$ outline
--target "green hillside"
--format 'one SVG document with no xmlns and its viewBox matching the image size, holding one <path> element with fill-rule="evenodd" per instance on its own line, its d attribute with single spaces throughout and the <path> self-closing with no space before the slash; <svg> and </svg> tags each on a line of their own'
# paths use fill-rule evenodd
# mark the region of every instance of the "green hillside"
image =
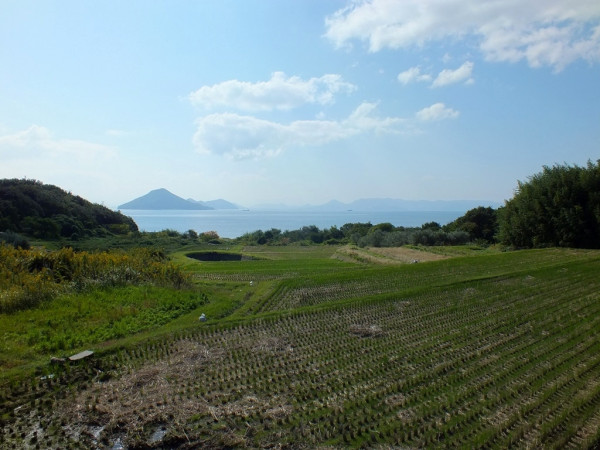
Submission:
<svg viewBox="0 0 600 450">
<path fill-rule="evenodd" d="M 79 238 L 89 236 L 104 236 L 110 234 L 125 234 L 137 230 L 137 226 L 131 218 L 101 205 L 92 203 L 80 197 L 67 192 L 57 186 L 47 185 L 35 180 L 21 179 L 1 179 L 0 184 L 0 232 L 10 231 L 32 237 L 45 239 L 70 238 Z"/>
</svg>

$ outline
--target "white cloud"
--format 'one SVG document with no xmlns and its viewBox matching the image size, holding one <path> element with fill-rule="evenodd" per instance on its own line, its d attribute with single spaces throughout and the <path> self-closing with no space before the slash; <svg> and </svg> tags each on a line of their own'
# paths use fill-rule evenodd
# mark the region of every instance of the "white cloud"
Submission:
<svg viewBox="0 0 600 450">
<path fill-rule="evenodd" d="M 339 74 L 327 74 L 320 77 L 304 80 L 296 76 L 287 77 L 283 72 L 274 72 L 270 80 L 253 83 L 235 80 L 230 80 L 210 86 L 204 86 L 188 95 L 189 99 L 193 105 L 206 109 L 223 108 L 230 108 L 241 111 L 255 111 L 289 110 L 305 104 L 319 104 L 323 105 L 333 103 L 335 95 L 339 93 L 351 93 L 357 88 L 350 83 L 344 81 Z"/>
<path fill-rule="evenodd" d="M 12 159 L 23 159 L 31 157 L 50 158 L 64 158 L 69 160 L 90 161 L 99 158 L 112 157 L 116 153 L 114 148 L 103 145 L 80 140 L 55 138 L 47 128 L 36 125 L 31 125 L 28 129 L 12 134 L 0 136 L 0 154 L 3 158 Z"/>
<path fill-rule="evenodd" d="M 363 133 L 373 132 L 380 133 L 395 133 L 402 132 L 406 122 L 404 119 L 392 117 L 379 117 L 375 115 L 376 104 L 363 103 L 346 119 L 341 121 L 323 120 L 298 120 L 286 125 L 249 116 L 227 113 L 217 113 L 198 118 L 196 122 L 197 129 L 193 138 L 194 145 L 199 152 L 219 154 L 235 159 L 274 157 L 287 148 L 305 146 L 319 146 L 330 142 L 342 140 Z"/>
<path fill-rule="evenodd" d="M 514 62 L 524 60 L 532 67 L 549 66 L 558 71 L 578 59 L 594 62 L 600 62 L 600 3 L 596 0 L 506 0 L 500 1 L 454 0 L 357 0 L 326 19 L 326 35 L 337 47 L 348 46 L 353 40 L 367 41 L 371 52 L 376 52 L 386 48 L 397 49 L 425 45 L 450 38 L 461 39 L 475 36 L 479 43 L 479 47 L 485 58 L 492 61 Z"/>
<path fill-rule="evenodd" d="M 342 122 L 345 129 L 357 131 L 354 134 L 361 132 L 369 132 L 373 131 L 377 133 L 397 133 L 405 131 L 408 125 L 405 119 L 397 117 L 378 117 L 373 114 L 377 108 L 377 104 L 365 102 L 355 109 L 348 119 Z"/>
<path fill-rule="evenodd" d="M 446 119 L 454 119 L 459 116 L 459 112 L 453 109 L 448 107 L 443 103 L 436 103 L 428 107 L 424 108 L 416 113 L 416 117 L 420 120 L 425 121 L 432 121 Z"/>
<path fill-rule="evenodd" d="M 432 79 L 431 75 L 427 74 L 421 73 L 420 67 L 416 66 L 417 67 L 412 67 L 403 72 L 400 73 L 397 78 L 399 82 L 405 85 L 412 82 L 428 82 Z"/>
<path fill-rule="evenodd" d="M 75 139 L 58 138 L 47 128 L 35 124 L 24 130 L 0 135 L 0 178 L 20 178 L 24 177 L 37 179 L 50 184 L 54 184 L 88 198 L 88 194 L 95 191 L 99 201 L 104 200 L 110 191 L 115 190 L 117 185 L 116 180 L 109 175 L 108 167 L 116 171 L 121 165 L 114 163 L 118 154 L 115 148 L 91 142 Z"/>
<path fill-rule="evenodd" d="M 473 83 L 471 76 L 474 65 L 472 62 L 467 61 L 461 66 L 457 70 L 445 69 L 441 71 L 433 82 L 431 87 L 440 87 L 448 85 L 465 81 L 465 83 Z"/>
<path fill-rule="evenodd" d="M 470 84 L 474 82 L 473 78 L 471 77 L 474 65 L 474 63 L 468 61 L 455 70 L 449 69 L 445 69 L 440 72 L 434 80 L 430 74 L 422 73 L 420 67 L 417 66 L 400 73 L 397 78 L 400 83 L 406 85 L 412 82 L 428 82 L 433 79 L 431 86 L 435 88 L 445 86 L 451 84 L 462 82 L 466 84 Z"/>
<path fill-rule="evenodd" d="M 285 126 L 269 121 L 249 116 L 243 116 L 231 113 L 218 113 L 205 116 L 196 120 L 197 129 L 193 138 L 193 142 L 197 150 L 201 153 L 213 153 L 226 155 L 239 159 L 250 157 L 265 157 L 274 156 L 282 150 L 285 140 L 286 131 Z"/>
</svg>

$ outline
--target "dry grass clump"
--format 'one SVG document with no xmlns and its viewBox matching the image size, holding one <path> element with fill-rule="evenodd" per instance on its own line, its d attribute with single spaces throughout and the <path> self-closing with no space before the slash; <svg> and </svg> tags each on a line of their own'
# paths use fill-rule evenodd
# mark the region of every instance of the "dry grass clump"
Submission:
<svg viewBox="0 0 600 450">
<path fill-rule="evenodd" d="M 196 342 L 182 341 L 175 344 L 169 358 L 146 364 L 141 367 L 133 369 L 118 378 L 112 379 L 105 383 L 98 383 L 77 395 L 74 403 L 66 404 L 60 413 L 69 421 L 81 425 L 83 433 L 93 438 L 110 435 L 124 430 L 129 439 L 143 437 L 149 425 L 164 423 L 174 424 L 183 423 L 187 417 L 200 412 L 208 412 L 209 404 L 201 398 L 181 398 L 177 396 L 178 387 L 182 381 L 188 379 L 205 364 L 209 364 L 222 357 L 222 351 L 210 349 Z M 101 424 L 103 433 L 89 431 L 97 429 Z"/>
<path fill-rule="evenodd" d="M 190 388 L 190 384 L 207 365 L 218 364 L 224 358 L 226 350 L 220 347 L 211 348 L 197 342 L 184 340 L 173 344 L 168 357 L 133 368 L 121 376 L 102 383 L 97 383 L 90 388 L 79 393 L 76 398 L 64 403 L 58 413 L 68 423 L 67 432 L 75 440 L 82 438 L 93 445 L 113 444 L 117 441 L 129 446 L 143 446 L 152 443 L 152 432 L 158 429 L 166 429 L 164 440 L 178 442 L 197 441 L 197 436 L 188 435 L 191 417 L 203 417 L 210 422 L 232 424 L 238 419 L 244 421 L 249 418 L 261 416 L 271 420 L 280 420 L 292 413 L 292 406 L 284 399 L 277 396 L 265 398 L 248 393 L 233 401 L 228 392 L 212 392 L 208 395 L 200 395 Z M 225 427 L 218 433 L 221 445 L 244 446 L 245 439 L 232 428 Z M 279 348 L 284 344 L 274 338 L 258 344 L 261 349 L 268 351 Z"/>
<path fill-rule="evenodd" d="M 293 346 L 284 337 L 269 335 L 261 336 L 254 342 L 252 346 L 252 351 L 256 352 L 271 353 L 271 354 L 283 352 L 293 352 Z"/>
<path fill-rule="evenodd" d="M 350 326 L 349 330 L 351 333 L 361 337 L 378 337 L 383 335 L 384 333 L 382 329 L 379 325 L 371 324 L 373 325 L 354 324 Z"/>
</svg>

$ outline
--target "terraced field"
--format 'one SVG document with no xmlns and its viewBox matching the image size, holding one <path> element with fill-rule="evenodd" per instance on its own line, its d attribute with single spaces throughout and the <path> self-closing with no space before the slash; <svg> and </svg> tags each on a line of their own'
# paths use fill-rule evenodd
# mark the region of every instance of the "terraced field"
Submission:
<svg viewBox="0 0 600 450">
<path fill-rule="evenodd" d="M 1 399 L 4 426 L 0 433 L 4 448 L 118 448 L 273 447 L 314 448 L 318 446 L 348 447 L 491 448 L 594 448 L 600 443 L 600 252 L 553 249 L 457 257 L 416 264 L 381 264 L 358 255 L 340 257 L 337 247 L 291 248 L 244 248 L 255 260 L 186 263 L 198 286 L 219 304 L 218 292 L 234 297 L 225 316 L 183 326 L 173 332 L 156 334 L 135 345 L 105 347 L 96 358 L 75 366 L 50 369 L 32 379 L 2 387 Z"/>
</svg>

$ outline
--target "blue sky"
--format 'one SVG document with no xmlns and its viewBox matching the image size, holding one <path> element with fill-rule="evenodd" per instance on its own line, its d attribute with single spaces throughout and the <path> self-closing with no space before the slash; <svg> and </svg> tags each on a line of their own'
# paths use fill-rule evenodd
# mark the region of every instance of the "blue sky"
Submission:
<svg viewBox="0 0 600 450">
<path fill-rule="evenodd" d="M 276 0 L 163 1 L 0 0 L 0 178 L 34 178 L 112 207 L 163 186 L 181 197 L 203 200 L 222 198 L 247 206 L 266 203 L 321 204 L 333 199 L 349 202 L 358 198 L 385 197 L 418 200 L 475 200 L 500 202 L 511 197 L 517 184 L 550 164 L 582 164 L 600 159 L 600 3 L 596 0 L 505 0 L 501 1 L 461 0 L 284 1 Z"/>
</svg>

